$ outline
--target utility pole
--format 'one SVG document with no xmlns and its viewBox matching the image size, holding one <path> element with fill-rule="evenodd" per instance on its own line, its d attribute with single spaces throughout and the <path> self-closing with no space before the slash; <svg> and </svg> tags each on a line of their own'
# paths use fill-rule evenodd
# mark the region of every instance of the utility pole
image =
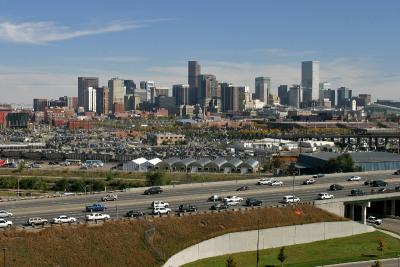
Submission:
<svg viewBox="0 0 400 267">
<path fill-rule="evenodd" d="M 7 248 L 5 246 L 3 249 L 3 267 L 6 267 L 6 252 Z"/>
<path fill-rule="evenodd" d="M 259 239 L 260 225 L 260 221 L 258 220 L 257 236 L 257 246 L 256 261 L 256 267 L 259 267 Z"/>
</svg>

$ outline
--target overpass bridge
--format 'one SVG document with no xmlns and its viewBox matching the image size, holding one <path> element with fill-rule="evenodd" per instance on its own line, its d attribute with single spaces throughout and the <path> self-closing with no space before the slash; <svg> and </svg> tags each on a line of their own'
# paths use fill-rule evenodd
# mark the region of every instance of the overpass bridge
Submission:
<svg viewBox="0 0 400 267">
<path fill-rule="evenodd" d="M 315 200 L 314 205 L 329 212 L 354 220 L 359 221 L 365 224 L 367 216 L 376 216 L 380 217 L 389 216 L 400 216 L 400 192 L 390 192 L 386 193 L 372 193 L 360 196 L 351 196 L 345 197 L 326 200 Z"/>
</svg>

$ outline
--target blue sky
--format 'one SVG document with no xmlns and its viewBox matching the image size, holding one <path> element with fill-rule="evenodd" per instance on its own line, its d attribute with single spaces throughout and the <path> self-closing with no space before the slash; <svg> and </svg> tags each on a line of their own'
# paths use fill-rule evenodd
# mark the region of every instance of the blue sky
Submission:
<svg viewBox="0 0 400 267">
<path fill-rule="evenodd" d="M 400 99 L 398 92 L 400 79 L 399 55 L 400 39 L 398 27 L 400 23 L 400 1 L 380 1 L 358 0 L 340 1 L 292 0 L 275 1 L 259 0 L 247 1 L 209 0 L 195 1 L 161 0 L 157 1 L 87 0 L 52 1 L 48 0 L 0 0 L 0 82 L 2 90 L 13 93 L 1 95 L 0 102 L 26 103 L 31 104 L 33 97 L 55 98 L 62 95 L 77 95 L 77 76 L 98 76 L 103 85 L 108 79 L 116 76 L 137 81 L 148 79 L 165 86 L 187 82 L 187 60 L 200 60 L 203 73 L 214 73 L 218 80 L 230 81 L 237 85 L 254 86 L 254 76 L 271 76 L 274 89 L 280 84 L 300 83 L 300 61 L 305 60 L 319 60 L 321 64 L 320 79 L 330 81 L 334 88 L 347 85 L 357 93 L 372 93 L 374 98 Z"/>
</svg>

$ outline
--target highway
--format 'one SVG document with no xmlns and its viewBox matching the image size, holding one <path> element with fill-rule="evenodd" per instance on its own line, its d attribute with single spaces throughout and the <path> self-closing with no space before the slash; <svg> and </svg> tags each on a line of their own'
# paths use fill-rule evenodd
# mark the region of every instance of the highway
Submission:
<svg viewBox="0 0 400 267">
<path fill-rule="evenodd" d="M 330 192 L 337 198 L 349 196 L 350 190 L 354 188 L 362 188 L 364 192 L 369 193 L 372 188 L 364 185 L 364 181 L 368 179 L 375 180 L 380 179 L 388 182 L 390 188 L 400 185 L 400 176 L 392 175 L 393 171 L 382 171 L 378 172 L 337 174 L 330 174 L 318 179 L 314 185 L 302 185 L 303 180 L 312 177 L 308 175 L 303 176 L 276 178 L 283 181 L 283 187 L 274 187 L 266 185 L 256 185 L 258 179 L 191 184 L 171 186 L 164 187 L 164 192 L 159 195 L 143 195 L 144 188 L 137 188 L 129 190 L 125 192 L 118 193 L 118 201 L 106 202 L 107 209 L 104 213 L 110 214 L 112 218 L 122 217 L 128 211 L 132 209 L 137 209 L 147 214 L 151 213 L 150 205 L 153 200 L 161 200 L 169 203 L 172 210 L 177 210 L 179 204 L 189 203 L 197 206 L 199 210 L 209 210 L 213 203 L 207 201 L 208 197 L 215 194 L 220 196 L 235 195 L 245 198 L 252 197 L 262 200 L 264 206 L 275 205 L 279 203 L 284 195 L 289 195 L 293 194 L 301 199 L 301 202 L 307 202 L 315 200 L 319 192 L 327 192 L 330 185 L 336 183 L 343 185 L 345 190 Z M 8 202 L 0 202 L 0 209 L 10 211 L 15 215 L 11 219 L 16 226 L 21 226 L 26 223 L 27 219 L 34 216 L 45 218 L 49 220 L 60 215 L 66 215 L 75 217 L 82 222 L 85 215 L 84 209 L 86 205 L 100 202 L 100 198 L 108 193 L 96 194 L 25 200 L 21 200 Z M 358 175 L 362 177 L 362 180 L 357 182 L 349 182 L 345 180 L 352 175 Z M 251 189 L 246 191 L 236 192 L 236 189 L 243 185 L 248 185 Z"/>
</svg>

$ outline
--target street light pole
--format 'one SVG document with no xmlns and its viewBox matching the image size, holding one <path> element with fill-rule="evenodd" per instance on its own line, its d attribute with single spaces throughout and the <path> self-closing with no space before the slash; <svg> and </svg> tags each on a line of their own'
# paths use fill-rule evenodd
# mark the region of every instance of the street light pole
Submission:
<svg viewBox="0 0 400 267">
<path fill-rule="evenodd" d="M 259 267 L 259 239 L 260 225 L 260 221 L 258 220 L 257 236 L 257 247 L 256 262 L 256 267 Z"/>
<path fill-rule="evenodd" d="M 7 248 L 5 246 L 3 249 L 3 267 L 6 267 L 6 252 Z"/>
<path fill-rule="evenodd" d="M 17 183 L 17 196 L 19 200 L 20 198 L 20 188 L 19 190 L 20 186 L 19 185 L 20 179 L 18 176 Z"/>
</svg>

